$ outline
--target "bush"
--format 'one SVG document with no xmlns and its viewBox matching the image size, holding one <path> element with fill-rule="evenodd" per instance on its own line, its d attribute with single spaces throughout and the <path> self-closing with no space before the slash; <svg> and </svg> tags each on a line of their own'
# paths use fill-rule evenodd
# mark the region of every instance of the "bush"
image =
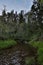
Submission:
<svg viewBox="0 0 43 65">
<path fill-rule="evenodd" d="M 0 41 L 0 49 L 7 48 L 13 45 L 17 44 L 16 41 L 12 40 L 3 40 L 5 41 L 1 40 Z"/>
<path fill-rule="evenodd" d="M 38 47 L 38 63 L 41 63 L 39 64 L 43 65 L 43 41 L 34 42 L 36 41 L 32 42 L 32 45 L 36 47 Z"/>
</svg>

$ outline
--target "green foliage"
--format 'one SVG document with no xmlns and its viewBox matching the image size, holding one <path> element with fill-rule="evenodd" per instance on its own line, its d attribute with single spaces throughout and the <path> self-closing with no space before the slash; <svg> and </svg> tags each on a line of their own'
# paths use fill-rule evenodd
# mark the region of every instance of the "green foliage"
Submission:
<svg viewBox="0 0 43 65">
<path fill-rule="evenodd" d="M 32 44 L 33 46 L 38 48 L 38 62 L 42 65 L 43 65 L 43 41 L 34 42 L 36 41 L 32 42 Z"/>
<path fill-rule="evenodd" d="M 11 47 L 12 45 L 16 45 L 18 43 L 16 41 L 12 40 L 3 40 L 5 41 L 1 40 L 0 41 L 0 49 Z"/>
<path fill-rule="evenodd" d="M 38 26 L 39 27 L 42 29 L 43 29 L 43 3 L 41 3 L 41 1 L 41 0 L 40 1 L 40 2 L 38 1 L 34 0 L 33 3 L 32 7 L 31 8 L 32 14 L 32 18 L 35 22 L 36 20 L 36 23 Z"/>
<path fill-rule="evenodd" d="M 41 3 L 43 3 L 43 0 L 37 0 Z"/>
<path fill-rule="evenodd" d="M 33 57 L 26 57 L 25 60 L 26 65 L 30 65 L 34 64 L 35 61 Z"/>
<path fill-rule="evenodd" d="M 37 2 L 34 0 L 33 4 L 31 8 L 31 12 L 30 10 L 29 14 L 27 14 L 26 18 L 27 18 L 27 22 L 26 24 L 25 18 L 24 11 L 21 11 L 20 14 L 17 14 L 17 11 L 15 14 L 13 9 L 11 12 L 6 13 L 6 12 L 5 8 L 2 13 L 2 16 L 0 16 L 0 39 L 4 39 L 2 40 L 0 40 L 0 49 L 7 48 L 18 43 L 15 41 L 13 40 L 15 39 L 26 40 L 30 41 L 31 39 L 31 43 L 33 46 L 38 48 L 38 62 L 42 65 L 43 65 L 43 40 L 41 43 L 40 41 L 36 42 L 35 40 L 37 40 L 40 36 L 41 38 L 41 32 L 43 36 L 43 31 L 42 33 L 43 27 L 43 22 L 42 24 L 43 18 L 42 20 L 43 16 L 43 8 L 42 4 L 43 0 L 40 0 L 40 3 L 38 0 Z M 35 63 L 34 58 L 26 58 L 25 61 L 27 65 L 30 65 L 34 63 L 34 61 Z M 12 40 L 8 40 L 9 39 L 14 39 Z M 37 7 L 36 5 L 37 3 Z M 6 38 L 7 40 L 5 40 Z M 27 16 L 28 16 L 29 17 L 27 17 Z M 32 18 L 33 18 L 33 19 L 32 20 Z"/>
<path fill-rule="evenodd" d="M 21 23 L 25 22 L 24 15 L 24 11 L 22 9 L 19 15 L 19 23 Z"/>
</svg>

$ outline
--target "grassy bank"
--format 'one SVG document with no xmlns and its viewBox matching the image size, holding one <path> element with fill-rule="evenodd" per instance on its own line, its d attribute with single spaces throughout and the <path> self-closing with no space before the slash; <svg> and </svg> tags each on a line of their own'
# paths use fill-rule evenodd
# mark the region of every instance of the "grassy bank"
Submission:
<svg viewBox="0 0 43 65">
<path fill-rule="evenodd" d="M 0 41 L 0 49 L 7 48 L 13 45 L 17 44 L 16 41 L 12 40 L 3 40 L 5 41 L 1 40 Z"/>
<path fill-rule="evenodd" d="M 37 42 L 32 42 L 32 44 L 34 47 L 38 47 L 38 62 L 42 65 L 43 65 L 43 41 L 39 41 Z"/>
</svg>

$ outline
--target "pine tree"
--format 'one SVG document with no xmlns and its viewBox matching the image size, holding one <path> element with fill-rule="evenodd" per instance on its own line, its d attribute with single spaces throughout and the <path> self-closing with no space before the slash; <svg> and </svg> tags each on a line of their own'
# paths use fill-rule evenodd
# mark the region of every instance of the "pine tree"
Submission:
<svg viewBox="0 0 43 65">
<path fill-rule="evenodd" d="M 22 9 L 19 15 L 19 23 L 23 23 L 25 21 L 24 16 L 24 11 Z"/>
<path fill-rule="evenodd" d="M 2 12 L 2 18 L 5 23 L 6 21 L 6 14 L 7 16 L 6 11 L 6 6 L 4 4 L 4 8 Z"/>
<path fill-rule="evenodd" d="M 42 6 L 39 0 L 34 0 L 33 3 L 31 10 L 32 11 L 34 20 L 35 20 L 40 28 L 43 28 L 43 4 Z"/>
</svg>

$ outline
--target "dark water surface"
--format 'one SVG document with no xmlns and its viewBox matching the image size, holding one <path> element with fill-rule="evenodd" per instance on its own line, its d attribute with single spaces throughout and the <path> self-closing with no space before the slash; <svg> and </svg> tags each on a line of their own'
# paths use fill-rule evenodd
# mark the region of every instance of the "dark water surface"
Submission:
<svg viewBox="0 0 43 65">
<path fill-rule="evenodd" d="M 36 49 L 34 47 L 32 48 L 33 47 L 27 44 L 18 44 L 10 48 L 2 50 L 0 50 L 0 65 L 26 65 L 25 62 L 25 58 L 28 57 L 35 57 L 36 53 Z"/>
</svg>

